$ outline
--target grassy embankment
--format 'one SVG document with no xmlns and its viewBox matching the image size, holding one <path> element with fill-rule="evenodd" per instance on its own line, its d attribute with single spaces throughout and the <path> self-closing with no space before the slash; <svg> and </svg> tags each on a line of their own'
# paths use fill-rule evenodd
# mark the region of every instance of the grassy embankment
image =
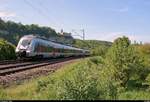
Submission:
<svg viewBox="0 0 150 102">
<path fill-rule="evenodd" d="M 65 66 L 54 73 L 48 76 L 42 77 L 39 79 L 32 80 L 28 82 L 26 82 L 22 85 L 14 86 L 4 89 L 1 89 L 0 94 L 0 99 L 60 99 L 65 98 L 65 96 L 61 97 L 62 96 L 58 94 L 64 94 L 62 95 L 68 94 L 70 98 L 71 96 L 74 97 L 76 97 L 71 95 L 75 94 L 74 92 L 71 88 L 78 90 L 78 92 L 76 93 L 84 94 L 87 96 L 82 95 L 80 96 L 84 98 L 89 96 L 90 92 L 94 91 L 96 87 L 92 85 L 96 85 L 96 81 L 92 80 L 92 78 L 90 78 L 98 69 L 95 64 L 92 64 L 89 58 L 85 58 L 85 60 L 82 59 L 72 64 L 66 65 Z M 70 88 L 70 91 L 72 91 L 72 92 L 68 92 L 69 90 L 66 89 L 64 88 L 69 86 L 66 84 L 69 84 Z M 90 69 L 90 66 L 92 65 L 94 69 Z M 84 89 L 81 88 L 85 87 L 84 88 Z M 88 89 L 91 88 L 91 90 Z M 97 74 L 96 72 L 95 75 Z M 93 83 L 90 83 L 91 82 Z M 89 93 L 86 93 L 87 92 Z"/>
<path fill-rule="evenodd" d="M 150 63 L 149 65 L 150 58 L 148 57 L 150 54 L 150 44 L 146 45 L 135 45 L 131 44 L 129 39 L 125 37 L 122 38 L 119 38 L 114 41 L 113 45 L 109 48 L 107 53 L 101 57 L 93 57 L 80 60 L 77 62 L 65 66 L 54 73 L 46 77 L 44 77 L 27 82 L 22 85 L 10 87 L 10 88 L 0 90 L 0 99 L 78 99 L 88 99 L 92 100 L 99 99 L 109 99 L 114 100 L 118 99 L 141 100 L 150 100 Z"/>
<path fill-rule="evenodd" d="M 140 89 L 136 88 L 131 85 L 121 91 L 120 92 L 116 91 L 117 86 L 112 85 L 113 81 L 112 81 L 107 77 L 110 76 L 106 74 L 102 67 L 103 59 L 100 57 L 90 57 L 92 58 L 87 58 L 83 60 L 79 60 L 79 61 L 72 64 L 66 65 L 65 66 L 54 73 L 48 76 L 33 80 L 29 82 L 24 83 L 23 85 L 15 86 L 10 87 L 6 89 L 1 89 L 0 94 L 0 99 L 11 99 L 9 100 L 18 99 L 67 99 L 138 99 L 136 100 L 142 99 L 146 100 L 150 99 L 150 92 L 145 90 L 146 89 Z"/>
</svg>

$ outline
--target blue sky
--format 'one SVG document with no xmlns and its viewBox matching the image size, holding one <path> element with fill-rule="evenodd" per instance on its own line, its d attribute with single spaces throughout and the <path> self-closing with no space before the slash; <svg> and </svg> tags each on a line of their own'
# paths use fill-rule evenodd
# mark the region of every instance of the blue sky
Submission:
<svg viewBox="0 0 150 102">
<path fill-rule="evenodd" d="M 5 20 L 11 20 L 16 22 L 20 22 L 24 24 L 32 24 L 32 23 L 41 25 L 42 26 L 48 26 L 54 28 L 58 33 L 62 29 L 67 32 L 72 32 L 72 29 L 75 29 L 78 34 L 82 34 L 83 33 L 79 30 L 84 28 L 86 36 L 85 37 L 86 39 L 90 39 L 103 40 L 112 41 L 116 38 L 124 35 L 129 37 L 132 41 L 137 40 L 135 41 L 150 42 L 150 36 L 149 38 L 150 30 L 150 0 L 0 0 L 0 17 Z M 73 35 L 77 35 L 74 32 Z M 80 37 L 74 36 L 75 37 L 79 38 Z"/>
</svg>

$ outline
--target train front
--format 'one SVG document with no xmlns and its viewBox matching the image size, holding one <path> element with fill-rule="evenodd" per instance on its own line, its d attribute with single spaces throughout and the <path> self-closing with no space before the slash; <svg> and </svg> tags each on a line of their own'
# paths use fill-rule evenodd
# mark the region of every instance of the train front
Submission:
<svg viewBox="0 0 150 102">
<path fill-rule="evenodd" d="M 19 42 L 16 48 L 16 52 L 15 50 L 17 57 L 22 58 L 28 57 L 28 53 L 31 52 L 31 47 L 30 49 L 31 45 L 30 47 L 31 43 L 31 40 L 33 39 L 26 37 L 22 37 Z"/>
</svg>

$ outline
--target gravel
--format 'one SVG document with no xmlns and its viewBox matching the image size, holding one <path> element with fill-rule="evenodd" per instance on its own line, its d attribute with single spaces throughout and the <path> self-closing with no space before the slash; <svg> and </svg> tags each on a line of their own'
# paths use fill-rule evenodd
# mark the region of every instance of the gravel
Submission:
<svg viewBox="0 0 150 102">
<path fill-rule="evenodd" d="M 15 73 L 8 75 L 4 76 L 0 76 L 0 85 L 2 85 L 4 87 L 8 87 L 12 85 L 18 85 L 24 82 L 25 81 L 26 81 L 37 78 L 41 76 L 45 76 L 50 74 L 51 73 L 56 71 L 56 70 L 61 68 L 62 66 L 76 61 L 78 59 L 73 59 L 75 60 L 71 60 L 63 62 L 53 64 L 37 68 L 23 71 L 21 72 Z"/>
</svg>

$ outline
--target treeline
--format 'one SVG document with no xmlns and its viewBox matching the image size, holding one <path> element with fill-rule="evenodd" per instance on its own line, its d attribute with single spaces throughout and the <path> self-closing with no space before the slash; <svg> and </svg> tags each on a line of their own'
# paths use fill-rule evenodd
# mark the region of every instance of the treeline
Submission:
<svg viewBox="0 0 150 102">
<path fill-rule="evenodd" d="M 58 38 L 58 41 L 60 41 L 60 40 L 59 38 L 64 39 L 68 39 L 64 37 L 66 36 L 62 36 L 53 29 L 52 28 L 43 26 L 44 27 L 39 26 L 35 24 L 28 25 L 24 25 L 20 23 L 16 23 L 11 21 L 3 21 L 1 18 L 0 20 L 0 37 L 5 39 L 10 42 L 16 45 L 17 45 L 18 42 L 20 38 L 24 35 L 32 34 L 36 34 L 40 36 L 42 36 L 48 38 Z M 66 41 L 64 40 L 62 40 L 62 41 Z M 72 39 L 74 38 L 69 38 Z"/>
<path fill-rule="evenodd" d="M 25 35 L 31 34 L 35 34 L 39 36 L 42 36 L 46 38 L 50 38 L 50 39 L 60 43 L 72 45 L 76 47 L 90 50 L 92 55 L 105 55 L 103 54 L 107 52 L 107 50 L 112 44 L 113 43 L 105 41 L 89 40 L 85 40 L 85 41 L 77 39 L 73 39 L 73 37 L 63 36 L 59 33 L 58 33 L 53 29 L 49 27 L 41 27 L 35 24 L 28 25 L 24 25 L 20 23 L 16 23 L 11 21 L 3 21 L 1 18 L 0 20 L 0 38 L 1 38 L 15 45 L 16 47 L 19 40 L 20 38 Z M 4 54 L 3 56 L 5 56 Z"/>
<path fill-rule="evenodd" d="M 108 48 L 110 48 L 112 44 L 112 42 L 105 41 L 91 40 L 87 40 L 83 41 L 83 40 L 76 39 L 73 44 L 76 48 L 77 47 L 90 50 L 91 54 L 91 55 L 98 56 L 102 56 L 107 52 Z"/>
</svg>

